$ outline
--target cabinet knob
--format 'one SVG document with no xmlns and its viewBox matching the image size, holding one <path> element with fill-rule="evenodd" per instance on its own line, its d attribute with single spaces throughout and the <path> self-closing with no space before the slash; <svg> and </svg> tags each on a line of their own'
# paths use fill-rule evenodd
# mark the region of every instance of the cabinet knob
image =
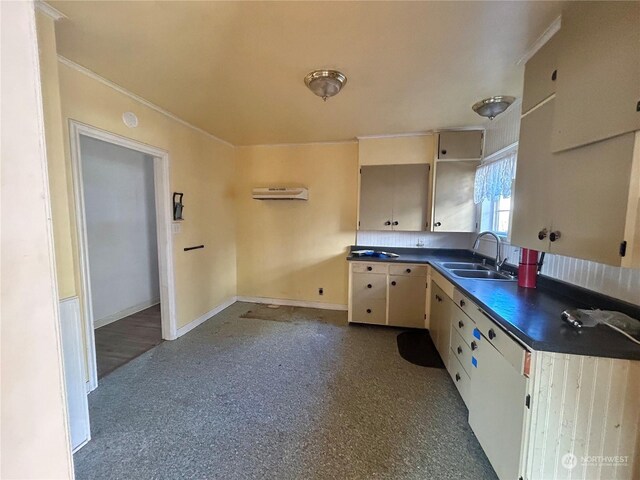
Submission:
<svg viewBox="0 0 640 480">
<path fill-rule="evenodd" d="M 472 341 L 470 345 L 472 350 L 476 350 L 478 347 L 477 343 L 474 341 Z"/>
<path fill-rule="evenodd" d="M 460 374 L 458 373 L 456 373 L 455 377 L 456 381 L 459 381 L 461 378 Z"/>
<path fill-rule="evenodd" d="M 467 303 L 463 300 L 460 300 L 459 303 L 461 307 L 464 307 L 466 304 Z"/>
<path fill-rule="evenodd" d="M 488 331 L 488 335 L 489 339 L 494 339 L 496 336 L 495 330 L 491 329 Z"/>
<path fill-rule="evenodd" d="M 412 270 L 409 268 L 407 268 L 406 271 L 406 273 L 411 273 Z"/>
<path fill-rule="evenodd" d="M 394 221 L 392 224 L 394 226 L 396 226 L 400 223 L 398 221 Z"/>
<path fill-rule="evenodd" d="M 441 222 L 435 222 L 434 225 L 435 227 L 439 227 L 441 226 Z"/>
<path fill-rule="evenodd" d="M 397 285 L 396 284 L 396 281 L 392 281 L 391 284 L 393 286 Z"/>
<path fill-rule="evenodd" d="M 547 236 L 548 231 L 547 231 L 546 227 L 538 232 L 538 239 L 540 240 L 544 240 Z"/>
<path fill-rule="evenodd" d="M 367 269 L 367 271 L 372 271 L 372 267 L 370 266 L 368 266 Z"/>
<path fill-rule="evenodd" d="M 367 309 L 366 311 L 369 315 L 371 313 L 371 309 Z"/>
<path fill-rule="evenodd" d="M 461 321 L 458 322 L 458 326 L 461 330 L 464 326 L 464 323 Z"/>
<path fill-rule="evenodd" d="M 443 301 L 442 300 L 442 299 L 439 295 L 435 295 L 436 300 L 439 302 Z"/>
<path fill-rule="evenodd" d="M 557 77 L 557 70 L 555 70 L 552 72 L 551 79 L 552 81 L 556 81 Z"/>
<path fill-rule="evenodd" d="M 441 155 L 445 155 L 447 154 L 447 150 L 446 149 L 442 149 L 444 150 L 441 150 Z"/>
<path fill-rule="evenodd" d="M 560 239 L 561 237 L 561 232 L 559 231 L 554 231 L 549 234 L 549 238 L 551 242 L 555 242 L 555 241 Z"/>
<path fill-rule="evenodd" d="M 371 289 L 373 287 L 371 286 L 373 285 L 369 284 L 368 283 L 367 288 Z"/>
<path fill-rule="evenodd" d="M 458 345 L 457 350 L 458 354 L 462 354 L 463 351 L 460 345 L 459 347 Z"/>
<path fill-rule="evenodd" d="M 389 221 L 387 221 L 383 224 L 386 226 L 392 225 L 391 224 L 391 222 Z"/>
</svg>

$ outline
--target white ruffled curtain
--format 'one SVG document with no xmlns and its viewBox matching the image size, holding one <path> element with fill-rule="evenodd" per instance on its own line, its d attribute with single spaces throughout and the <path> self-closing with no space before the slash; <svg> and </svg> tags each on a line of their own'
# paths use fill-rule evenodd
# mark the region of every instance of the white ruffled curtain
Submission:
<svg viewBox="0 0 640 480">
<path fill-rule="evenodd" d="M 512 194 L 512 185 L 515 174 L 515 170 L 517 150 L 513 150 L 490 162 L 482 164 L 477 168 L 474 187 L 474 201 L 476 205 L 486 200 L 491 201 L 497 201 L 501 196 L 508 199 Z"/>
</svg>

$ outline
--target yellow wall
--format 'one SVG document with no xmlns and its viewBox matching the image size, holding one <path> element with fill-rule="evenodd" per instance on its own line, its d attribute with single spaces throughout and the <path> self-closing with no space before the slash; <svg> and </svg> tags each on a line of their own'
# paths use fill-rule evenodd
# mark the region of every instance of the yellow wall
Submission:
<svg viewBox="0 0 640 480">
<path fill-rule="evenodd" d="M 237 237 L 238 295 L 318 302 L 347 305 L 348 275 L 346 258 L 347 247 L 355 242 L 356 206 L 358 167 L 358 147 L 356 143 L 323 144 L 241 147 L 236 149 L 237 173 Z M 251 188 L 269 186 L 305 186 L 309 188 L 309 201 L 264 201 L 251 199 Z M 324 296 L 318 296 L 318 287 L 324 287 Z"/>
<path fill-rule="evenodd" d="M 432 163 L 434 155 L 433 154 L 434 136 L 430 134 L 424 135 L 417 135 L 393 137 L 369 138 L 361 138 L 358 142 L 360 165 L 380 165 L 403 164 Z"/>
<path fill-rule="evenodd" d="M 69 176 L 65 162 L 63 128 L 61 120 L 61 109 L 58 74 L 58 63 L 55 40 L 54 21 L 49 17 L 37 10 L 36 14 L 40 56 L 40 62 L 47 156 L 49 175 L 54 240 L 58 286 L 60 300 L 77 295 L 75 276 L 75 268 L 72 243 L 72 233 L 70 219 L 70 210 L 72 206 L 68 194 L 67 183 Z"/>
<path fill-rule="evenodd" d="M 174 262 L 176 289 L 177 323 L 178 328 L 187 324 L 236 294 L 236 274 L 235 219 L 233 189 L 235 174 L 233 147 L 188 127 L 150 108 L 88 76 L 60 63 L 59 68 L 64 138 L 68 138 L 68 118 L 166 150 L 170 154 L 171 190 L 184 193 L 185 219 L 181 224 L 182 232 L 174 235 Z M 133 111 L 139 117 L 139 127 L 131 129 L 125 126 L 121 117 L 125 111 Z M 183 247 L 204 244 L 204 249 L 184 253 Z M 65 141 L 67 170 L 70 169 L 69 143 Z M 72 211 L 71 224 L 75 230 L 75 216 Z M 77 245 L 74 244 L 74 255 L 77 259 Z M 77 271 L 74 276 L 77 286 L 79 275 Z"/>
</svg>

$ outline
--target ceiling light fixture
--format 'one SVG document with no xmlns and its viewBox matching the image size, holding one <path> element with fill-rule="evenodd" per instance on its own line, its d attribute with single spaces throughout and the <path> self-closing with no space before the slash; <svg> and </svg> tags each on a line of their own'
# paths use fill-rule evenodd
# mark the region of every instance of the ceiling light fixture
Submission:
<svg viewBox="0 0 640 480">
<path fill-rule="evenodd" d="M 508 96 L 494 96 L 482 100 L 474 104 L 472 108 L 479 116 L 487 117 L 491 120 L 506 110 L 514 101 L 516 97 Z"/>
<path fill-rule="evenodd" d="M 306 75 L 304 79 L 306 85 L 315 95 L 322 97 L 325 102 L 328 98 L 338 94 L 347 81 L 347 77 L 341 72 L 334 70 L 315 70 Z"/>
</svg>

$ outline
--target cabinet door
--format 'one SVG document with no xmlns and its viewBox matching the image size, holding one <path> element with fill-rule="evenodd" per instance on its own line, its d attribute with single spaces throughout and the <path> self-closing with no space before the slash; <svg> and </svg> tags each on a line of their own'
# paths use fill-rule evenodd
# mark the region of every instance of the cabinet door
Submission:
<svg viewBox="0 0 640 480">
<path fill-rule="evenodd" d="M 430 286 L 429 316 L 430 326 L 429 333 L 434 344 L 437 349 L 439 334 L 441 330 L 441 315 L 443 301 L 445 294 L 435 282 L 431 281 Z"/>
<path fill-rule="evenodd" d="M 432 327 L 431 337 L 441 357 L 447 366 L 448 363 L 448 353 L 450 346 L 450 341 L 451 307 L 454 307 L 453 303 L 437 284 L 431 282 L 431 303 L 430 320 Z"/>
<path fill-rule="evenodd" d="M 478 159 L 482 157 L 483 135 L 483 131 L 479 130 L 473 131 L 444 131 L 439 134 L 439 138 L 438 159 L 452 159 L 456 160 L 463 159 Z"/>
<path fill-rule="evenodd" d="M 473 200 L 474 185 L 476 169 L 480 162 L 474 161 L 437 161 L 435 169 L 435 182 L 432 230 L 436 232 L 474 232 L 476 228 L 476 206 Z"/>
<path fill-rule="evenodd" d="M 394 166 L 361 166 L 360 185 L 359 226 L 359 230 L 392 230 L 391 226 L 393 207 L 393 190 Z"/>
<path fill-rule="evenodd" d="M 562 14 L 562 27 L 559 33 L 557 96 L 552 145 L 554 152 L 584 145 L 628 132 L 640 129 L 640 112 L 636 109 L 640 98 L 640 2 L 567 2 Z"/>
<path fill-rule="evenodd" d="M 550 182 L 552 181 L 553 155 L 550 148 L 551 131 L 554 112 L 554 101 L 553 99 L 525 116 L 521 119 L 520 135 L 513 202 L 513 209 L 511 231 L 511 243 L 523 247 L 548 252 L 550 247 L 548 235 L 540 241 L 538 234 L 545 229 L 550 230 L 551 214 L 551 195 L 554 193 Z"/>
<path fill-rule="evenodd" d="M 394 167 L 393 212 L 392 224 L 393 230 L 408 231 L 426 231 L 428 220 L 428 194 L 429 164 L 416 164 L 414 165 L 398 165 Z"/>
<path fill-rule="evenodd" d="M 477 361 L 477 367 L 472 368 L 469 402 L 469 423 L 498 476 L 502 480 L 520 478 L 520 464 L 525 408 L 525 400 L 527 385 L 525 377 L 517 372 L 487 340 L 483 338 L 477 342 L 480 346 L 472 353 Z"/>
<path fill-rule="evenodd" d="M 388 323 L 389 325 L 419 328 L 425 328 L 425 307 L 426 285 L 426 277 L 403 275 L 389 275 L 389 304 Z"/>
<path fill-rule="evenodd" d="M 386 324 L 386 307 L 387 285 L 386 283 L 387 275 L 383 274 L 365 273 L 352 273 L 352 321 L 357 323 Z"/>
<path fill-rule="evenodd" d="M 526 63 L 522 105 L 522 112 L 525 113 L 538 104 L 547 98 L 555 92 L 557 76 L 558 34 L 556 34 Z"/>
<path fill-rule="evenodd" d="M 552 231 L 560 231 L 560 238 L 551 242 L 550 252 L 612 265 L 621 265 L 623 259 L 620 255 L 620 244 L 625 238 L 625 229 L 635 137 L 634 132 L 578 148 L 555 154 L 552 174 L 549 180 L 553 184 Z"/>
</svg>

